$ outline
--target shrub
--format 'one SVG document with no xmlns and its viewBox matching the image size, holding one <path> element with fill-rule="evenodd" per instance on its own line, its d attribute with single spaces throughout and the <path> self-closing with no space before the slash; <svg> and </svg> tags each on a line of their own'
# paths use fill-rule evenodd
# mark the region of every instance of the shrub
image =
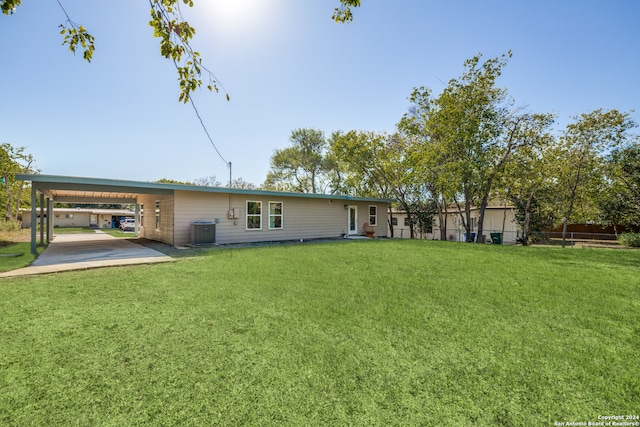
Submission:
<svg viewBox="0 0 640 427">
<path fill-rule="evenodd" d="M 621 245 L 632 247 L 640 247 L 640 233 L 624 233 L 624 234 L 619 235 L 618 240 Z"/>
<path fill-rule="evenodd" d="M 15 232 L 20 230 L 20 223 L 21 222 L 12 220 L 2 221 L 0 220 L 0 232 Z"/>
</svg>

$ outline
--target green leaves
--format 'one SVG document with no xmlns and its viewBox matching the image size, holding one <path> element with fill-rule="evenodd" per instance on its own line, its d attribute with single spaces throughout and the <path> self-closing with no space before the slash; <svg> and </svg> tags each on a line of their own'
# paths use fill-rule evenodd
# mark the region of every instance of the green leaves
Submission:
<svg viewBox="0 0 640 427">
<path fill-rule="evenodd" d="M 59 34 L 64 35 L 64 39 L 62 45 L 69 45 L 69 50 L 75 54 L 78 46 L 81 46 L 83 50 L 83 57 L 87 62 L 91 61 L 95 48 L 95 44 L 94 37 L 90 34 L 87 31 L 83 26 L 79 26 L 69 19 L 66 24 L 61 24 L 58 26 L 62 29 Z"/>
<path fill-rule="evenodd" d="M 2 10 L 2 13 L 6 15 L 10 15 L 16 12 L 17 7 L 21 5 L 21 0 L 0 0 L 0 10 Z"/>
<path fill-rule="evenodd" d="M 202 63 L 199 52 L 192 49 L 190 42 L 196 33 L 195 28 L 182 18 L 178 0 L 152 0 L 150 13 L 151 17 L 149 24 L 153 29 L 154 37 L 160 38 L 160 54 L 173 62 L 177 70 L 180 92 L 179 101 L 185 103 L 190 102 L 192 92 L 203 86 L 202 74 L 204 70 L 208 80 L 206 87 L 209 91 L 219 93 L 220 84 L 215 76 Z M 193 6 L 193 0 L 182 0 L 189 7 Z M 225 91 L 226 99 L 230 100 L 229 95 Z"/>
<path fill-rule="evenodd" d="M 335 8 L 332 17 L 333 20 L 337 23 L 351 22 L 353 19 L 353 15 L 351 11 L 351 7 L 359 7 L 361 2 L 358 0 L 340 0 L 341 6 Z"/>
</svg>

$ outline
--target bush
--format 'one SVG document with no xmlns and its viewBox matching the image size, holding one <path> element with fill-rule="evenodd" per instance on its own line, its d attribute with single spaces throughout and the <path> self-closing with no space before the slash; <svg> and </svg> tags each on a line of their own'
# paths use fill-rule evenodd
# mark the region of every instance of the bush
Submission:
<svg viewBox="0 0 640 427">
<path fill-rule="evenodd" d="M 624 233 L 624 234 L 619 235 L 618 240 L 621 245 L 632 247 L 640 247 L 640 233 Z"/>
<path fill-rule="evenodd" d="M 0 220 L 0 232 L 15 232 L 20 230 L 20 222 L 18 221 L 9 220 L 5 221 Z"/>
</svg>

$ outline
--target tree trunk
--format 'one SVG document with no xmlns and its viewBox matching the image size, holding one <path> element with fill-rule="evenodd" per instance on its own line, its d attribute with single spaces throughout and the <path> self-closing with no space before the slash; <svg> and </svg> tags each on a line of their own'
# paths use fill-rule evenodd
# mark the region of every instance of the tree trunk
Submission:
<svg viewBox="0 0 640 427">
<path fill-rule="evenodd" d="M 487 205 L 488 205 L 488 194 L 483 197 L 483 198 L 480 205 L 479 211 L 478 226 L 477 231 L 476 242 L 481 243 L 483 243 L 482 235 L 483 233 L 483 225 L 484 217 Z"/>
<path fill-rule="evenodd" d="M 436 206 L 438 214 L 438 218 L 440 230 L 440 240 L 446 240 L 446 217 L 443 213 L 443 206 L 444 202 L 438 201 L 436 201 Z"/>
</svg>

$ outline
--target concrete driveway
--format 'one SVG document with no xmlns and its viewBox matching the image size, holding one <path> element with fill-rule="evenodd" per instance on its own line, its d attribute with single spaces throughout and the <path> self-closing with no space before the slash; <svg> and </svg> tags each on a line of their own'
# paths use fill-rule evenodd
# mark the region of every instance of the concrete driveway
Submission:
<svg viewBox="0 0 640 427">
<path fill-rule="evenodd" d="M 0 277 L 12 277 L 102 267 L 163 262 L 174 261 L 171 257 L 150 248 L 122 239 L 113 237 L 101 231 L 94 233 L 72 234 L 57 235 L 45 250 L 29 267 L 1 273 Z"/>
</svg>

